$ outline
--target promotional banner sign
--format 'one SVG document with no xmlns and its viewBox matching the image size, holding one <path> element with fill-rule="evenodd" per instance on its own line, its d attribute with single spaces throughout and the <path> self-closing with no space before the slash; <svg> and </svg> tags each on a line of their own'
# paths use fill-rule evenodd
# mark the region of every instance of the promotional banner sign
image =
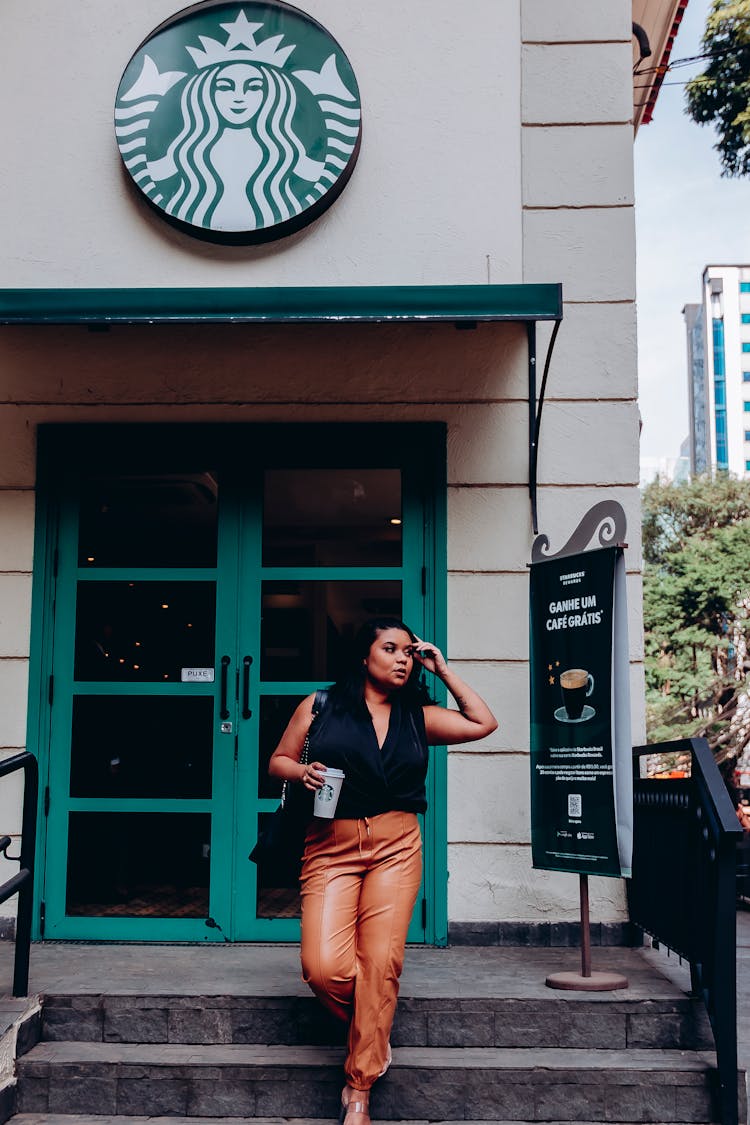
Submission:
<svg viewBox="0 0 750 1125">
<path fill-rule="evenodd" d="M 614 547 L 536 562 L 530 570 L 531 804 L 533 866 L 542 869 L 619 877 L 631 874 L 632 838 L 632 786 L 627 619 L 623 549 Z"/>
<path fill-rule="evenodd" d="M 145 198 L 163 217 L 186 232 L 216 242 L 259 243 L 288 235 L 316 219 L 340 195 L 356 164 L 361 138 L 361 105 L 357 81 L 343 49 L 325 28 L 305 13 L 278 0 L 247 0 L 243 3 L 219 3 L 209 0 L 178 13 L 154 30 L 129 61 L 118 87 L 115 111 L 115 133 L 125 169 Z"/>
</svg>

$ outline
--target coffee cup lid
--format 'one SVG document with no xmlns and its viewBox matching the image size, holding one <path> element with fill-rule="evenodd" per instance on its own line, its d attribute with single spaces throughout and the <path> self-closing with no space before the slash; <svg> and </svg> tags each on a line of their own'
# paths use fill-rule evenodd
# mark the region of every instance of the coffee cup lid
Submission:
<svg viewBox="0 0 750 1125">
<path fill-rule="evenodd" d="M 346 774 L 342 770 L 332 767 L 326 767 L 325 772 L 327 776 L 344 778 Z"/>
</svg>

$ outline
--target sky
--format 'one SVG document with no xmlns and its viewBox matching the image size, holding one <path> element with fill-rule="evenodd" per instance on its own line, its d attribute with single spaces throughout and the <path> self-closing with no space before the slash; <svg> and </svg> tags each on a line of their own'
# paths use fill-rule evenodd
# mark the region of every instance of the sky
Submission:
<svg viewBox="0 0 750 1125">
<path fill-rule="evenodd" d="M 716 139 L 712 125 L 698 126 L 684 112 L 684 82 L 703 68 L 700 63 L 668 72 L 657 101 L 652 122 L 639 128 L 635 144 L 639 398 L 642 419 L 641 458 L 676 458 L 688 432 L 686 339 L 682 309 L 685 304 L 700 302 L 702 269 L 709 264 L 750 264 L 750 179 L 722 179 L 718 154 L 712 149 Z M 690 0 L 671 54 L 671 62 L 698 54 L 711 0 Z"/>
</svg>

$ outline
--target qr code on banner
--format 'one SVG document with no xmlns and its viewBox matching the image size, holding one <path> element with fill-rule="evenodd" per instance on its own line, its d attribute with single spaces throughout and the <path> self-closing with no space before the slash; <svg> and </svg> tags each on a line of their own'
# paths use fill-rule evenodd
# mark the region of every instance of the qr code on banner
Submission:
<svg viewBox="0 0 750 1125">
<path fill-rule="evenodd" d="M 574 818 L 579 818 L 582 814 L 582 798 L 580 794 L 568 794 L 568 816 Z"/>
</svg>

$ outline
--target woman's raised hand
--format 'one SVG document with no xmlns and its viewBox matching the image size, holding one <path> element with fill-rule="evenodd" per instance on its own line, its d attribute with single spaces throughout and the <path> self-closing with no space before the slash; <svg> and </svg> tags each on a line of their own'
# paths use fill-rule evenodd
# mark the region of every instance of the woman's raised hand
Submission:
<svg viewBox="0 0 750 1125">
<path fill-rule="evenodd" d="M 434 745 L 451 744 L 473 741 L 486 736 L 497 728 L 497 721 L 484 700 L 449 667 L 441 651 L 433 644 L 417 638 L 413 655 L 415 660 L 439 677 L 453 697 L 458 707 L 458 712 L 435 704 L 424 706 L 425 727 L 429 743 Z"/>
<path fill-rule="evenodd" d="M 447 663 L 442 653 L 434 644 L 424 641 L 417 637 L 413 654 L 414 659 L 429 671 L 441 677 L 448 669 Z"/>
</svg>

